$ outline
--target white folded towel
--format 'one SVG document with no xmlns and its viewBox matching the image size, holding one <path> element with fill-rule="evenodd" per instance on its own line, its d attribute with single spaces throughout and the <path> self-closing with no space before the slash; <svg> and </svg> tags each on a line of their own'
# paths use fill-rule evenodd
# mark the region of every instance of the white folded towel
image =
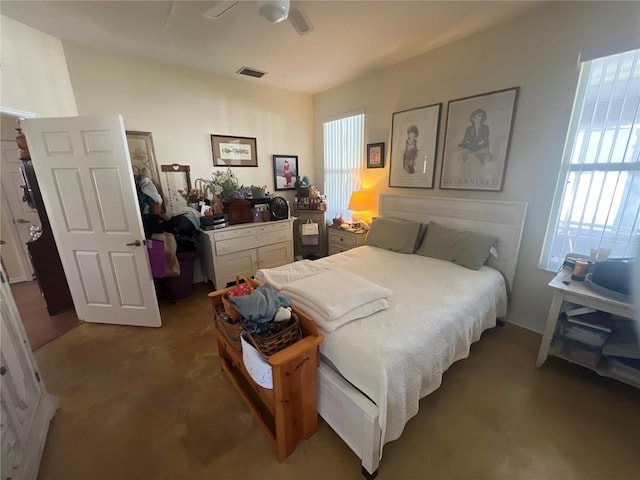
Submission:
<svg viewBox="0 0 640 480">
<path fill-rule="evenodd" d="M 265 269 L 259 269 L 256 273 L 254 279 L 260 283 L 267 283 L 277 290 L 282 290 L 283 286 L 287 284 L 322 272 L 328 268 L 319 266 L 317 263 L 310 260 L 301 260 L 275 268 Z"/>
<path fill-rule="evenodd" d="M 282 292 L 291 297 L 293 304 L 308 312 L 320 327 L 329 332 L 350 321 L 367 316 L 389 306 L 388 298 L 392 296 L 393 292 L 359 276 L 339 269 L 332 269 L 283 285 Z"/>
</svg>

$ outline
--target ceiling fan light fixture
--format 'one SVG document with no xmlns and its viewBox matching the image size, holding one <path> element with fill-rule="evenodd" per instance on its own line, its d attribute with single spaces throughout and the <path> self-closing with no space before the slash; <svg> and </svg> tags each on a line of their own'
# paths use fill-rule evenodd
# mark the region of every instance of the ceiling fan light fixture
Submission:
<svg viewBox="0 0 640 480">
<path fill-rule="evenodd" d="M 263 0 L 258 3 L 258 14 L 272 23 L 278 23 L 287 19 L 289 12 L 290 4 L 290 0 Z"/>
</svg>

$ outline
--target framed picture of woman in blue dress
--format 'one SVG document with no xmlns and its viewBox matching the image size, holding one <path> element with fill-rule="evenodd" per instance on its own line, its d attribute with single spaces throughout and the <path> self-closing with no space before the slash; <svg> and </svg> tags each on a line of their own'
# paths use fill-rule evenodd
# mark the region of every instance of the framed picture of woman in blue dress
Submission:
<svg viewBox="0 0 640 480">
<path fill-rule="evenodd" d="M 502 191 L 504 175 L 507 161 L 518 95 L 519 86 L 506 89 L 449 101 L 448 107 L 440 187 L 443 189 Z"/>
</svg>

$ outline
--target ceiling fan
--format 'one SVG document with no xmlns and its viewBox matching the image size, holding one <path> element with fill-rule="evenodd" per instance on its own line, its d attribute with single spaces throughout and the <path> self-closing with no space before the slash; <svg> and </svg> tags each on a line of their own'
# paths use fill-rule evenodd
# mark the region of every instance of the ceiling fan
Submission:
<svg viewBox="0 0 640 480">
<path fill-rule="evenodd" d="M 279 23 L 283 21 L 288 20 L 299 35 L 305 35 L 311 32 L 314 28 L 307 16 L 300 6 L 293 5 L 292 7 L 290 0 L 262 0 L 257 2 L 258 10 L 258 14 L 267 20 L 272 23 Z M 213 2 L 214 6 L 205 12 L 203 16 L 210 19 L 219 19 L 240 2 L 238 1 L 219 1 Z"/>
</svg>

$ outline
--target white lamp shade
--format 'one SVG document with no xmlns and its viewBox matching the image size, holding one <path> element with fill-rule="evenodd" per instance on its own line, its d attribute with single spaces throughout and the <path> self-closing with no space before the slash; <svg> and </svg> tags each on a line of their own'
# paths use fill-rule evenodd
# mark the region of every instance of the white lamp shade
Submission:
<svg viewBox="0 0 640 480">
<path fill-rule="evenodd" d="M 287 19 L 290 7 L 290 0 L 263 0 L 258 3 L 258 11 L 260 15 L 272 23 L 278 23 Z"/>
</svg>

